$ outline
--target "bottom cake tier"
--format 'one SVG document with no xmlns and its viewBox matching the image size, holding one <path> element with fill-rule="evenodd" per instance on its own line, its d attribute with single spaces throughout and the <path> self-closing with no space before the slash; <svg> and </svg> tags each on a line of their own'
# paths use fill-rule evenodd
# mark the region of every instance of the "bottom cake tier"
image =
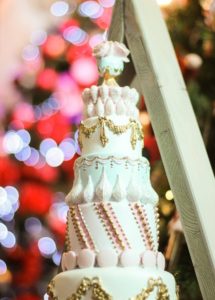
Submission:
<svg viewBox="0 0 215 300">
<path fill-rule="evenodd" d="M 176 286 L 174 278 L 170 273 L 154 268 L 128 267 L 129 268 L 112 267 L 107 268 L 98 268 L 78 269 L 70 271 L 66 271 L 58 274 L 50 283 L 48 287 L 48 294 L 50 299 L 57 300 L 177 300 Z"/>
</svg>

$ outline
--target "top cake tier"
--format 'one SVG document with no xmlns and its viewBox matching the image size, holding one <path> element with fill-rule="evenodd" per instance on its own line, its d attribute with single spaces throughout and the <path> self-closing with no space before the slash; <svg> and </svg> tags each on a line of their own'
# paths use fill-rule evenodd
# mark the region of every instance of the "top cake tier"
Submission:
<svg viewBox="0 0 215 300">
<path fill-rule="evenodd" d="M 137 102 L 138 102 L 139 96 L 136 90 L 127 86 L 122 87 L 115 85 L 108 85 L 104 83 L 100 86 L 93 86 L 84 90 L 82 95 L 84 103 L 84 118 L 87 118 L 97 116 L 102 117 L 118 115 L 121 116 L 128 116 L 134 119 L 137 119 L 139 114 L 138 110 L 136 106 Z"/>
<path fill-rule="evenodd" d="M 99 73 L 104 80 L 102 86 L 93 86 L 83 91 L 83 100 L 85 105 L 84 114 L 84 119 L 81 123 L 79 129 L 79 143 L 83 156 L 90 156 L 94 155 L 105 156 L 128 157 L 134 159 L 140 158 L 143 144 L 143 135 L 141 125 L 138 119 L 139 112 L 136 106 L 139 96 L 136 89 L 128 87 L 120 87 L 117 83 L 115 79 L 123 71 L 124 63 L 129 61 L 127 57 L 130 51 L 122 44 L 117 42 L 103 42 L 93 49 L 93 53 L 97 60 Z"/>
</svg>

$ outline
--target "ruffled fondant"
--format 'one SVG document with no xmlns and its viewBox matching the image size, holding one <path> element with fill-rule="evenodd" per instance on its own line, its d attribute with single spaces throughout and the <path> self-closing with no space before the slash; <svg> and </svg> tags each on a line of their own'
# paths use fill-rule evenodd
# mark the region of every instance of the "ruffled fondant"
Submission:
<svg viewBox="0 0 215 300">
<path fill-rule="evenodd" d="M 108 86 L 104 84 L 98 87 L 93 86 L 84 90 L 82 96 L 83 96 L 83 100 L 85 104 L 85 118 L 96 116 L 124 115 L 129 116 L 136 119 L 138 118 L 139 112 L 136 106 L 139 99 L 139 96 L 136 90 L 133 87 L 132 89 L 127 86 L 122 88 L 118 86 Z"/>
<path fill-rule="evenodd" d="M 129 59 L 126 57 L 128 56 L 130 52 L 124 44 L 114 41 L 105 41 L 101 43 L 94 47 L 93 52 L 93 56 L 94 56 L 99 59 L 103 58 L 104 57 L 111 56 L 119 58 L 123 61 L 125 62 L 129 62 Z"/>
</svg>

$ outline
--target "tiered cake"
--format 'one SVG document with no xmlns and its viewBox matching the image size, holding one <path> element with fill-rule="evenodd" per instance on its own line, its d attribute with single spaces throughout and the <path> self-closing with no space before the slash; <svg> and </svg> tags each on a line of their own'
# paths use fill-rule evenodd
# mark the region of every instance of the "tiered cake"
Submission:
<svg viewBox="0 0 215 300">
<path fill-rule="evenodd" d="M 94 86 L 84 90 L 83 95 L 85 106 L 85 119 L 81 122 L 79 130 L 79 142 L 83 155 L 75 161 L 75 179 L 72 189 L 66 198 L 69 208 L 67 223 L 66 249 L 62 257 L 62 272 L 57 275 L 48 286 L 48 292 L 50 299 L 59 300 L 76 300 L 83 299 L 106 300 L 159 300 L 176 300 L 176 293 L 175 280 L 171 274 L 164 271 L 165 265 L 164 256 L 158 251 L 159 233 L 159 217 L 157 209 L 158 196 L 151 186 L 150 179 L 150 167 L 148 161 L 141 154 L 143 143 L 142 129 L 138 119 L 138 111 L 136 107 L 138 96 L 136 90 L 128 87 L 119 87 L 113 78 L 120 74 L 123 68 L 123 62 L 127 61 L 128 49 L 122 44 L 115 42 L 105 42 L 94 48 L 94 54 L 98 60 L 100 74 L 104 77 L 104 82 L 100 87 Z"/>
</svg>

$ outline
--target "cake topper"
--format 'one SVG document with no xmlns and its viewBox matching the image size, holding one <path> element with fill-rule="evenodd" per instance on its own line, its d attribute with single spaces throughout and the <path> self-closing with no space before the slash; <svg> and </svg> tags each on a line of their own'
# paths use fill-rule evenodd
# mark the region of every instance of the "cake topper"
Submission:
<svg viewBox="0 0 215 300">
<path fill-rule="evenodd" d="M 121 74 L 124 68 L 124 62 L 129 62 L 128 56 L 130 52 L 124 44 L 114 41 L 116 42 L 110 41 L 105 41 L 101 43 L 94 47 L 93 52 L 93 56 L 95 56 L 97 60 L 98 65 L 98 69 L 101 76 L 104 77 L 104 83 L 110 85 L 117 85 L 115 78 Z"/>
</svg>

